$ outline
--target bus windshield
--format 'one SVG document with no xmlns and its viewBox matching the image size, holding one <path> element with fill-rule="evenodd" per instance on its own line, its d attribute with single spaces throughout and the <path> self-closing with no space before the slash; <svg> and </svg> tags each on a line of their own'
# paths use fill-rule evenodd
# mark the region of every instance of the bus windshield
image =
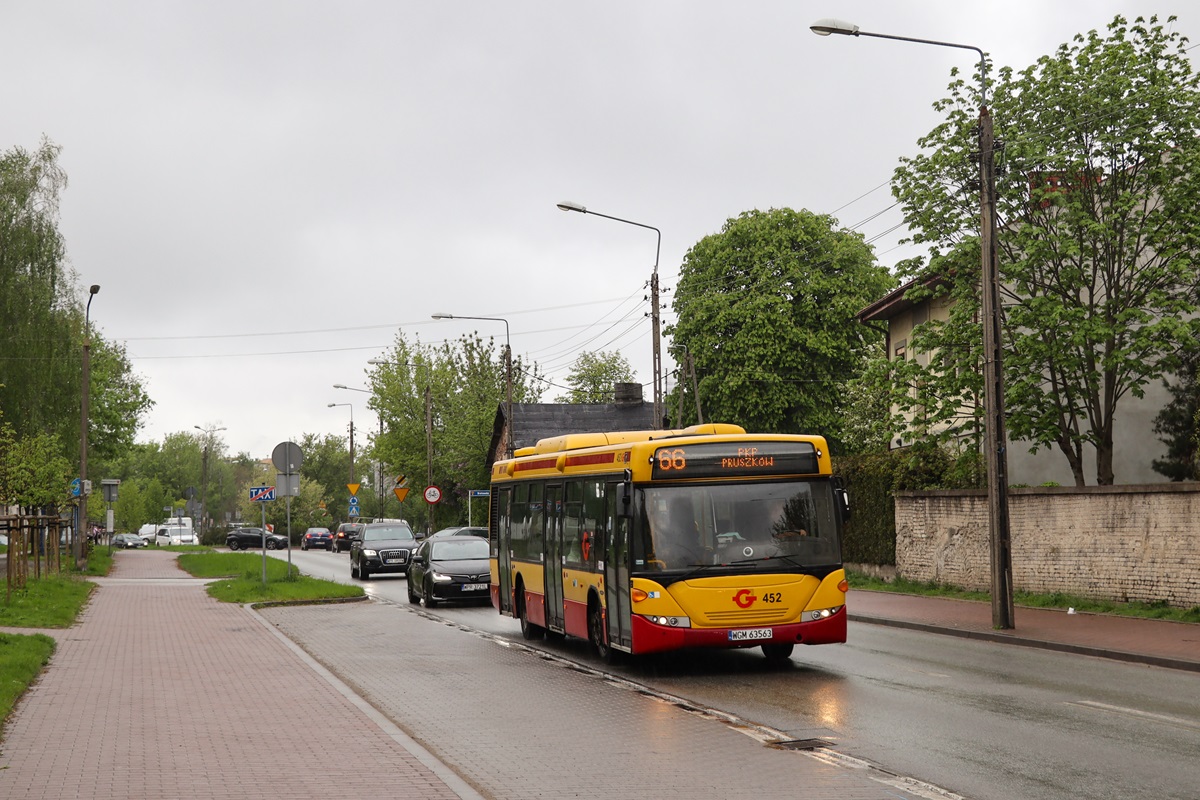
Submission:
<svg viewBox="0 0 1200 800">
<path fill-rule="evenodd" d="M 693 570 L 703 566 L 745 566 L 766 562 L 770 570 L 835 566 L 840 563 L 840 546 L 832 486 L 828 481 L 794 481 L 656 486 L 643 488 L 637 493 L 640 509 L 634 540 L 634 569 L 653 571 Z"/>
</svg>

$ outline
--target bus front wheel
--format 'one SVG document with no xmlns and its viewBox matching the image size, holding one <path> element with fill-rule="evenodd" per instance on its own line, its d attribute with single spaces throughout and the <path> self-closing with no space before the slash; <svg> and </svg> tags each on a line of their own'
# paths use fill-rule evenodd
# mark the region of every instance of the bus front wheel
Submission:
<svg viewBox="0 0 1200 800">
<path fill-rule="evenodd" d="M 605 663 L 611 665 L 617 663 L 620 657 L 620 652 L 611 647 L 605 623 L 605 618 L 598 601 L 593 598 L 589 604 L 588 623 L 589 638 L 597 656 Z"/>
<path fill-rule="evenodd" d="M 770 661 L 777 662 L 787 660 L 791 655 L 795 645 L 791 643 L 772 643 L 762 645 L 762 649 L 765 657 Z"/>
</svg>

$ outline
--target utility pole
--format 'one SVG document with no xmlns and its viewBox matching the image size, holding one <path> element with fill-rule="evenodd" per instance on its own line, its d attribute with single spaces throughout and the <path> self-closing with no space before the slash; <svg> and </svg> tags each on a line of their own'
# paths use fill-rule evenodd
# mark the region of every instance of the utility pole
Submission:
<svg viewBox="0 0 1200 800">
<path fill-rule="evenodd" d="M 986 458 L 991 556 L 991 593 L 993 626 L 998 629 L 1013 629 L 1015 616 L 1012 580 L 1010 529 L 1007 496 L 1008 484 L 1001 339 L 1001 312 L 996 251 L 996 202 L 993 121 L 987 106 L 982 105 L 979 118 L 979 146 L 981 209 L 981 288 L 983 311 L 984 351 Z"/>
</svg>

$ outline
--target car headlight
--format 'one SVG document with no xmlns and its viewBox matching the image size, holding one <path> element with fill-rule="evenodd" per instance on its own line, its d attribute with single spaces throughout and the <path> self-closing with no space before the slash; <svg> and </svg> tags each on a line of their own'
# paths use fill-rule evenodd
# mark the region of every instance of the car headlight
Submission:
<svg viewBox="0 0 1200 800">
<path fill-rule="evenodd" d="M 372 549 L 363 549 L 361 552 L 363 556 L 370 557 L 377 557 L 377 551 Z"/>
<path fill-rule="evenodd" d="M 436 582 L 450 582 L 454 579 L 449 575 L 448 575 L 434 571 L 431 573 L 432 579 Z"/>
</svg>

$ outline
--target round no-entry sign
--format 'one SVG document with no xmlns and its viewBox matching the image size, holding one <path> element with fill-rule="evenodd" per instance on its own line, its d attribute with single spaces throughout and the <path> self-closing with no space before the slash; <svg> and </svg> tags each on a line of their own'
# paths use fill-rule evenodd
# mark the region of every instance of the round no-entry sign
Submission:
<svg viewBox="0 0 1200 800">
<path fill-rule="evenodd" d="M 430 504 L 436 504 L 440 502 L 442 495 L 440 488 L 432 484 L 425 489 L 423 495 L 426 502 Z"/>
</svg>

